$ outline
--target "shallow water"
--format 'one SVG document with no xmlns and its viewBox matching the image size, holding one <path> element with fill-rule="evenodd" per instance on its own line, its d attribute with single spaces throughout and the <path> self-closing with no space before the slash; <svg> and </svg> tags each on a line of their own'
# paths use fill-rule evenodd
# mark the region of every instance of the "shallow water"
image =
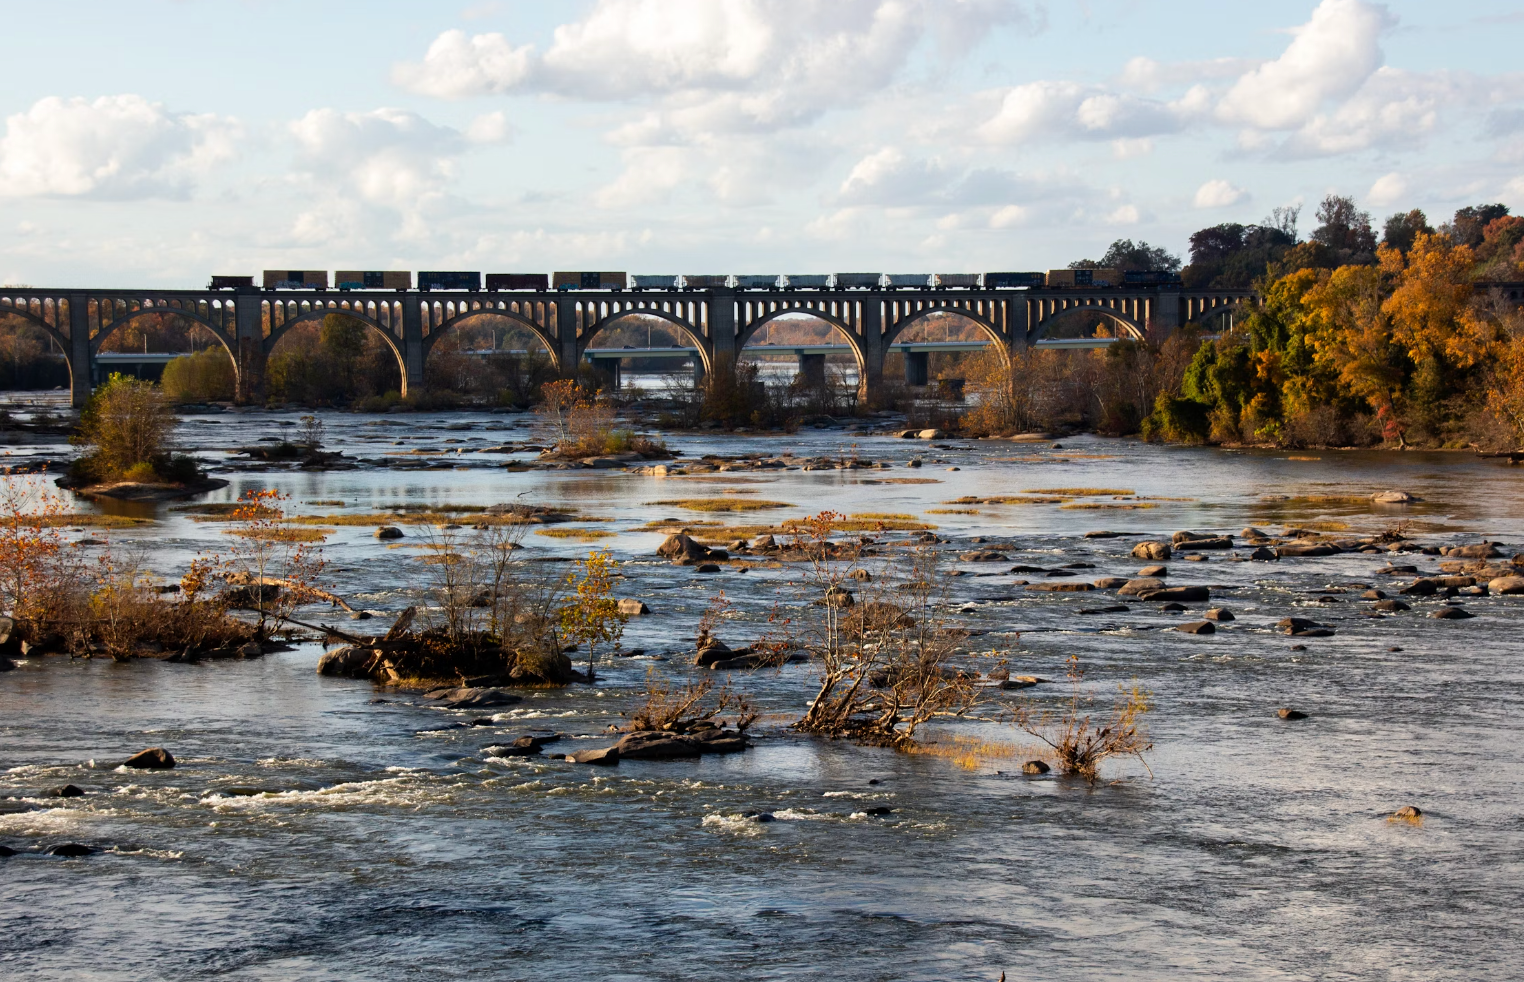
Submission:
<svg viewBox="0 0 1524 982">
<path fill-rule="evenodd" d="M 626 762 L 607 772 L 554 761 L 486 760 L 481 749 L 525 729 L 564 731 L 571 746 L 600 746 L 652 671 L 686 677 L 685 642 L 709 596 L 722 588 L 739 611 L 720 636 L 744 644 L 777 602 L 794 604 L 788 568 L 704 577 L 651 560 L 659 534 L 626 532 L 601 542 L 627 561 L 621 595 L 642 597 L 654 613 L 631 623 L 625 643 L 670 660 L 622 659 L 605 666 L 602 685 L 534 695 L 487 727 L 441 729 L 485 713 L 440 711 L 362 683 L 316 677 L 316 645 L 250 662 L 195 664 L 34 661 L 0 677 L 0 802 L 39 808 L 0 816 L 0 843 L 27 850 L 71 840 L 106 850 L 77 861 L 27 854 L 0 860 L 0 976 L 34 979 L 592 979 L 990 979 L 1460 979 L 1512 977 L 1524 953 L 1515 925 L 1524 889 L 1524 769 L 1520 765 L 1524 597 L 1466 599 L 1473 621 L 1429 620 L 1433 599 L 1398 617 L 1367 619 L 1356 590 L 1324 605 L 1312 591 L 1378 582 L 1381 556 L 1171 565 L 1172 582 L 1207 583 L 1239 619 L 1208 638 L 1158 630 L 1179 621 L 1148 603 L 1105 617 L 1075 616 L 1101 596 L 1025 594 L 1008 573 L 947 580 L 979 647 L 1010 652 L 1013 671 L 1060 679 L 1071 651 L 1089 668 L 1085 686 L 1102 698 L 1133 679 L 1156 693 L 1148 769 L 1124 760 L 1096 786 L 1016 776 L 1022 756 L 965 770 L 945 759 L 801 739 L 768 722 L 747 754 L 689 762 Z M 763 522 L 823 509 L 923 515 L 959 548 L 973 535 L 1002 543 L 1015 563 L 1094 562 L 1084 577 L 1134 573 L 1129 539 L 1083 540 L 1093 528 L 1156 533 L 1338 522 L 1356 534 L 1402 522 L 1424 541 L 1521 540 L 1519 472 L 1456 455 L 1317 452 L 1299 455 L 1157 448 L 1124 441 L 1066 440 L 1064 450 L 1000 443 L 928 445 L 824 430 L 784 438 L 699 436 L 672 441 L 688 454 L 856 452 L 897 464 L 892 471 L 788 471 L 700 481 L 598 472 L 504 472 L 504 455 L 453 452 L 532 438 L 530 416 L 328 416 L 330 446 L 364 457 L 429 446 L 465 465 L 451 470 L 231 474 L 224 501 L 248 487 L 279 487 L 310 513 L 369 511 L 394 504 L 531 502 L 572 506 L 614 532 L 685 511 L 648 503 L 743 489 L 794 507 L 735 518 Z M 376 611 L 401 610 L 429 569 L 360 527 L 339 527 L 326 546 L 337 591 Z M 979 515 L 924 515 L 953 498 L 1059 487 L 1113 488 L 1163 500 L 1144 510 L 979 505 Z M 161 524 L 105 537 L 139 545 L 162 572 L 219 543 L 221 528 L 160 508 Z M 288 432 L 295 416 L 260 413 L 191 418 L 184 439 L 214 462 L 222 448 Z M 736 677 L 775 720 L 800 711 L 811 692 L 811 666 Z M 1264 495 L 1364 495 L 1397 486 L 1426 499 L 1402 510 L 1336 501 L 1264 501 Z M 1339 633 L 1298 650 L 1269 626 L 1292 613 L 1334 624 Z M 181 761 L 173 772 L 127 772 L 110 766 L 141 747 L 161 744 Z M 530 535 L 531 554 L 574 557 L 589 546 Z M 960 733 L 1024 743 L 1006 724 L 960 723 Z M 61 802 L 35 795 L 70 781 L 91 793 Z M 1425 811 L 1421 827 L 1385 819 L 1404 803 Z M 1062 685 L 995 698 L 1061 698 Z M 1274 718 L 1284 704 L 1310 712 L 1301 724 Z M 1011 565 L 949 563 L 970 573 L 998 573 Z M 874 484 L 886 477 L 936 479 L 936 484 Z M 740 818 L 748 810 L 774 813 L 770 825 Z"/>
</svg>

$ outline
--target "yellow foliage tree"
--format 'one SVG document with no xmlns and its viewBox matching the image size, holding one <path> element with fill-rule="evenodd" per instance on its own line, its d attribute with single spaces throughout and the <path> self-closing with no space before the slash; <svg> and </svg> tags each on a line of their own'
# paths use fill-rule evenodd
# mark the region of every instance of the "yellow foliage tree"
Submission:
<svg viewBox="0 0 1524 982">
<path fill-rule="evenodd" d="M 597 652 L 600 645 L 610 645 L 618 651 L 628 617 L 620 612 L 618 601 L 612 597 L 613 581 L 617 565 L 608 551 L 593 550 L 581 564 L 581 575 L 568 578 L 567 585 L 573 589 L 573 594 L 560 610 L 560 625 L 563 638 L 577 644 L 586 644 L 588 652 L 588 681 L 594 681 Z"/>
</svg>

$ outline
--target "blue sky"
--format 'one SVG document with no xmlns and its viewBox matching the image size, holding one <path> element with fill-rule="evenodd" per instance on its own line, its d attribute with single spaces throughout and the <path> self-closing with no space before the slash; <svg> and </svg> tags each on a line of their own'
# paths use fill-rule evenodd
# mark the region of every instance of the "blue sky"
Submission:
<svg viewBox="0 0 1524 982">
<path fill-rule="evenodd" d="M 957 271 L 1041 269 L 1100 254 L 1115 237 L 1141 238 L 1183 253 L 1191 231 L 1222 221 L 1255 222 L 1277 205 L 1304 204 L 1302 231 L 1326 192 L 1351 194 L 1378 217 L 1419 206 L 1437 222 L 1464 204 L 1500 200 L 1524 210 L 1524 74 L 1514 65 L 1524 37 L 1524 13 L 1508 3 L 1218 2 L 947 0 L 597 0 L 439 4 L 185 0 L 117 2 L 4 3 L 8 55 L 0 64 L 0 281 L 56 286 L 198 286 L 212 273 L 254 273 L 263 268 L 461 268 L 497 272 L 592 268 L 653 272 Z"/>
</svg>

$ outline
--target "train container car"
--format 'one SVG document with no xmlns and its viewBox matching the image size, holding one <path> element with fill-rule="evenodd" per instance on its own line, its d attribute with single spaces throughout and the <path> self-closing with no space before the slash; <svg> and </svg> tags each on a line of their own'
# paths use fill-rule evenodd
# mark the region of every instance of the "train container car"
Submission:
<svg viewBox="0 0 1524 982">
<path fill-rule="evenodd" d="M 485 274 L 485 287 L 488 292 L 509 291 L 548 291 L 550 286 L 549 277 L 545 274 Z"/>
<path fill-rule="evenodd" d="M 628 286 L 628 275 L 624 272 L 557 271 L 553 276 L 553 287 L 558 291 L 581 290 L 605 290 L 622 291 Z"/>
<path fill-rule="evenodd" d="M 688 291 L 707 290 L 726 288 L 732 285 L 728 275 L 714 274 L 686 274 L 681 277 L 683 289 Z"/>
<path fill-rule="evenodd" d="M 417 275 L 418 288 L 425 292 L 438 290 L 443 291 L 451 291 L 464 290 L 474 292 L 481 290 L 481 275 L 479 271 L 420 271 Z"/>
<path fill-rule="evenodd" d="M 817 290 L 828 289 L 830 285 L 830 276 L 814 274 L 786 274 L 783 278 L 784 288 L 788 290 L 808 289 Z"/>
<path fill-rule="evenodd" d="M 777 274 L 753 274 L 751 275 L 738 275 L 734 277 L 736 288 L 744 290 L 778 290 L 782 277 Z"/>
<path fill-rule="evenodd" d="M 246 288 L 253 288 L 255 279 L 251 276 L 211 275 L 208 286 L 208 290 L 222 290 Z"/>
<path fill-rule="evenodd" d="M 635 291 L 654 290 L 666 291 L 678 288 L 679 277 L 675 275 L 656 275 L 638 274 L 631 277 L 631 286 Z"/>
<path fill-rule="evenodd" d="M 1048 271 L 1046 278 L 1046 285 L 1055 288 L 1066 288 L 1075 286 L 1075 270 L 1069 269 L 1058 269 Z"/>
<path fill-rule="evenodd" d="M 884 274 L 883 281 L 885 287 L 889 289 L 928 289 L 931 284 L 931 276 L 927 274 Z"/>
<path fill-rule="evenodd" d="M 263 287 L 267 290 L 326 290 L 328 286 L 328 272 L 324 270 L 264 270 L 263 275 Z"/>
<path fill-rule="evenodd" d="M 876 273 L 836 273 L 834 277 L 836 290 L 869 290 L 878 289 L 882 284 L 882 274 Z"/>
<path fill-rule="evenodd" d="M 1047 279 L 1045 274 L 1041 272 L 989 272 L 984 275 L 984 288 L 989 289 L 1027 289 L 1040 288 L 1046 285 Z"/>
<path fill-rule="evenodd" d="M 411 273 L 407 271 L 347 271 L 341 270 L 335 272 L 335 286 L 341 290 L 368 289 L 383 289 L 405 291 L 411 289 L 412 283 Z"/>
<path fill-rule="evenodd" d="M 1123 283 L 1130 286 L 1141 285 L 1180 285 L 1182 281 L 1179 273 L 1155 271 L 1123 271 Z"/>
<path fill-rule="evenodd" d="M 1049 287 L 1077 287 L 1081 288 L 1098 287 L 1107 287 L 1121 285 L 1122 279 L 1119 270 L 1104 268 L 1080 268 L 1078 269 L 1052 270 L 1048 273 L 1047 281 Z"/>
<path fill-rule="evenodd" d="M 978 289 L 980 278 L 978 274 L 933 274 L 933 285 L 938 288 L 945 289 Z"/>
</svg>

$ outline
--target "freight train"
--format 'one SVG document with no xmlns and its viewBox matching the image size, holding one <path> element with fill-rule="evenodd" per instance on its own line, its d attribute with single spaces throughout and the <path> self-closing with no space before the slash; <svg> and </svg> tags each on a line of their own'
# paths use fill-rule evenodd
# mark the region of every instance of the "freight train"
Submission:
<svg viewBox="0 0 1524 982">
<path fill-rule="evenodd" d="M 1180 285 L 1179 274 L 1093 268 L 1051 270 L 1047 272 L 990 272 L 982 274 L 886 274 L 876 273 L 715 275 L 711 274 L 631 275 L 624 272 L 557 272 L 550 274 L 481 273 L 474 271 L 425 271 L 417 273 L 417 289 L 422 292 L 449 291 L 486 292 L 650 291 L 701 291 L 719 289 L 746 291 L 848 290 L 892 291 L 903 290 L 1003 290 Z M 403 292 L 413 289 L 413 274 L 406 271 L 340 271 L 334 274 L 334 287 L 343 292 L 354 290 L 391 290 Z M 298 270 L 265 270 L 261 287 L 268 291 L 286 290 L 325 291 L 329 288 L 328 271 Z M 208 290 L 257 290 L 252 276 L 213 275 Z"/>
</svg>

